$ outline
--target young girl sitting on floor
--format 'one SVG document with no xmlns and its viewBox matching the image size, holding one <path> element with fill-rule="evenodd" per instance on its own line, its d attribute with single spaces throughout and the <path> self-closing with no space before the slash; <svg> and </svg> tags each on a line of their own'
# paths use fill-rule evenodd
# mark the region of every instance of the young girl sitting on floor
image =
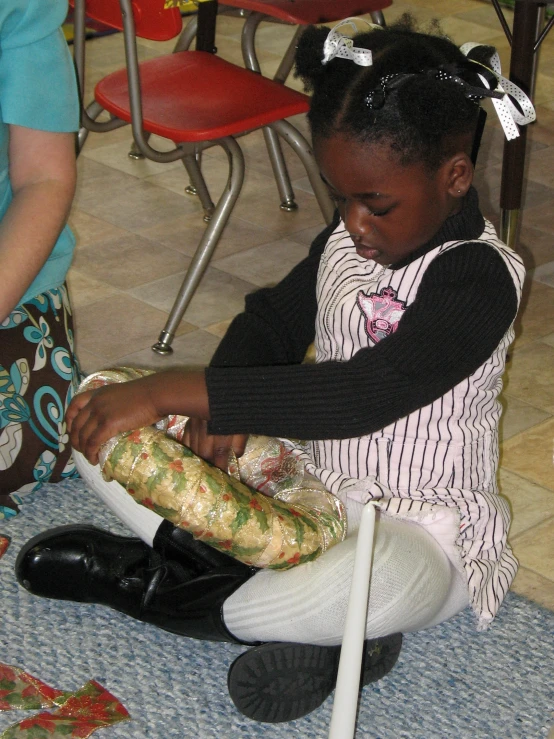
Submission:
<svg viewBox="0 0 554 739">
<path fill-rule="evenodd" d="M 492 96 L 513 136 L 512 112 L 491 68 L 491 47 L 471 48 L 470 58 L 442 36 L 417 33 L 409 21 L 345 38 L 337 29 L 309 28 L 301 38 L 296 68 L 314 94 L 309 115 L 315 154 L 339 210 L 334 223 L 315 239 L 308 256 L 280 284 L 247 296 L 245 312 L 235 318 L 208 368 L 201 372 L 167 371 L 99 388 L 134 375 L 124 369 L 91 376 L 67 413 L 72 439 L 82 476 L 141 539 L 123 539 L 90 527 L 72 526 L 42 534 L 24 546 L 17 563 L 18 578 L 29 591 L 42 596 L 101 603 L 177 633 L 208 639 L 268 642 L 243 654 L 231 669 L 231 694 L 240 709 L 258 720 L 290 720 L 317 706 L 332 689 L 346 610 L 359 518 L 367 500 L 379 501 L 366 635 L 386 648 L 390 635 L 427 628 L 471 605 L 482 628 L 492 621 L 515 575 L 517 563 L 507 543 L 510 510 L 497 491 L 499 392 L 525 272 L 519 257 L 502 243 L 480 213 L 471 158 L 482 98 Z M 286 689 L 268 691 L 273 676 L 270 663 L 289 673 Z M 224 472 L 235 454 L 242 483 Z M 316 349 L 316 364 L 302 363 L 312 341 Z M 304 677 L 311 672 L 320 680 L 320 689 Z M 182 447 L 154 423 L 185 443 Z"/>
</svg>

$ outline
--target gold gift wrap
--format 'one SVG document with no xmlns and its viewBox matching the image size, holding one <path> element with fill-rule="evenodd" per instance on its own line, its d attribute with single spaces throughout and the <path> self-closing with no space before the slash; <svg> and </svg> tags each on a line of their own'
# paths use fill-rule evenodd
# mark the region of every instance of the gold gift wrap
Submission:
<svg viewBox="0 0 554 739">
<path fill-rule="evenodd" d="M 171 416 L 156 425 L 118 435 L 105 444 L 100 456 L 104 478 L 121 482 L 137 502 L 151 509 L 174 524 L 187 530 L 195 537 L 245 563 L 253 566 L 284 569 L 313 560 L 330 547 L 343 540 L 346 534 L 346 516 L 343 504 L 323 487 L 320 481 L 306 473 L 301 462 L 279 440 L 260 436 L 250 436 L 243 457 L 230 459 L 229 475 L 200 458 L 180 442 L 187 419 L 181 416 Z M 85 380 L 80 390 L 92 389 L 111 382 L 119 382 L 147 375 L 148 371 L 121 368 L 96 373 Z"/>
</svg>

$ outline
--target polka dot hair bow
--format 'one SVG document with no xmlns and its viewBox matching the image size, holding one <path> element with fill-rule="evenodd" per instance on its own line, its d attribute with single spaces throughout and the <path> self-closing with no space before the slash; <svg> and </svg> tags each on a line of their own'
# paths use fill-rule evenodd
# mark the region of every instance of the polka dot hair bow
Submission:
<svg viewBox="0 0 554 739">
<path fill-rule="evenodd" d="M 501 65 L 499 56 L 496 52 L 491 60 L 491 68 L 474 60 L 470 60 L 475 64 L 479 65 L 492 72 L 498 81 L 496 91 L 505 94 L 499 99 L 493 96 L 492 101 L 508 141 L 520 136 L 518 125 L 525 125 L 533 122 L 536 118 L 534 106 L 528 96 L 516 85 L 501 75 Z M 469 42 L 459 48 L 467 56 L 469 52 L 480 44 Z M 484 76 L 478 73 L 479 78 L 486 88 L 490 90 L 490 84 Z M 512 102 L 511 97 L 517 102 L 522 111 Z"/>
<path fill-rule="evenodd" d="M 337 57 L 350 60 L 361 66 L 372 66 L 372 50 L 354 47 L 353 39 L 346 36 L 339 32 L 338 29 L 347 25 L 351 27 L 354 31 L 358 30 L 356 23 L 362 22 L 367 25 L 370 29 L 377 29 L 381 30 L 381 26 L 369 22 L 364 19 L 358 18 L 347 18 L 333 27 L 326 38 L 323 50 L 325 52 L 321 63 L 326 64 L 334 58 Z"/>
</svg>

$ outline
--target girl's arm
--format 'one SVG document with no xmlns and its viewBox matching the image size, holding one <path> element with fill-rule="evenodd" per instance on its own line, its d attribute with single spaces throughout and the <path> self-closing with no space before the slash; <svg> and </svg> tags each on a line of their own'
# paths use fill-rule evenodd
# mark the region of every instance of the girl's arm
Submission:
<svg viewBox="0 0 554 739">
<path fill-rule="evenodd" d="M 211 417 L 204 372 L 190 373 L 174 370 L 148 376 L 131 382 L 109 386 L 77 395 L 73 400 L 66 415 L 73 447 L 85 454 L 91 463 L 97 463 L 99 446 L 115 434 L 151 424 L 170 414 L 190 416 L 184 440 L 198 455 L 226 470 L 231 447 L 239 457 L 246 443 L 247 433 L 207 434 L 207 423 Z M 211 365 L 225 367 L 296 364 L 301 362 L 314 335 L 317 306 L 315 291 L 319 262 L 327 240 L 340 220 L 336 220 L 314 240 L 308 257 L 295 267 L 283 281 L 274 287 L 260 290 L 246 297 L 246 311 L 234 320 L 214 356 Z"/>
<path fill-rule="evenodd" d="M 262 367 L 208 368 L 205 373 L 183 373 L 178 370 L 99 390 L 93 401 L 105 400 L 90 418 L 88 407 L 79 428 L 84 425 L 82 440 L 76 427 L 71 428 L 71 443 L 95 463 L 99 444 L 117 432 L 152 423 L 169 413 L 192 415 L 208 420 L 208 429 L 216 436 L 250 433 L 304 439 L 350 438 L 374 432 L 439 398 L 472 373 L 490 356 L 513 321 L 517 310 L 517 298 L 513 282 L 504 263 L 492 247 L 480 244 L 467 244 L 447 252 L 428 268 L 415 301 L 406 311 L 395 333 L 372 348 L 362 349 L 349 361 Z M 77 404 L 87 404 L 88 392 L 74 399 L 67 416 L 71 424 Z M 114 413 L 123 424 L 110 420 Z M 148 409 L 138 414 L 141 405 Z"/>
<path fill-rule="evenodd" d="M 283 281 L 274 287 L 261 289 L 246 297 L 245 311 L 234 319 L 212 359 L 211 367 L 236 367 L 293 365 L 301 363 L 314 338 L 317 307 L 316 286 L 318 267 L 326 243 L 340 221 L 338 212 L 333 222 L 320 233 L 312 243 L 309 256 L 293 269 Z M 231 450 L 239 457 L 243 454 L 248 438 L 246 433 L 221 435 L 208 433 L 208 423 L 205 419 L 191 418 L 187 424 L 184 441 L 194 452 L 226 471 Z"/>
<path fill-rule="evenodd" d="M 43 266 L 54 246 L 67 219 L 75 189 L 76 177 L 74 134 L 41 131 L 16 125 L 10 125 L 9 160 L 13 199 L 0 225 L 0 273 L 2 277 L 2 287 L 0 291 L 0 323 L 10 314 Z"/>
<path fill-rule="evenodd" d="M 490 356 L 515 318 L 517 310 L 517 298 L 514 284 L 501 257 L 488 245 L 470 243 L 451 250 L 440 256 L 428 267 L 415 300 L 406 310 L 396 332 L 371 348 L 361 349 L 350 361 L 280 367 L 234 368 L 208 368 L 206 372 L 211 418 L 208 428 L 214 434 L 238 433 L 244 430 L 257 434 L 302 439 L 351 438 L 375 432 L 439 398 L 478 369 Z"/>
</svg>

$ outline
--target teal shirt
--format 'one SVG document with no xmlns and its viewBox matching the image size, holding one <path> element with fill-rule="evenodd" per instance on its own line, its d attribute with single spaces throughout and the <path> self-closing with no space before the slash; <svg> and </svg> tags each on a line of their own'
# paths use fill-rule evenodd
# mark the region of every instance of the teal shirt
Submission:
<svg viewBox="0 0 554 739">
<path fill-rule="evenodd" d="M 0 0 L 0 221 L 4 216 L 13 197 L 9 176 L 8 148 L 9 144 L 9 124 L 53 132 L 73 132 L 79 129 L 79 106 L 75 74 L 71 57 L 61 27 L 67 13 L 67 0 Z M 75 239 L 67 225 L 60 235 L 46 263 L 21 300 L 20 304 L 47 290 L 60 286 L 64 280 L 72 259 Z"/>
</svg>

